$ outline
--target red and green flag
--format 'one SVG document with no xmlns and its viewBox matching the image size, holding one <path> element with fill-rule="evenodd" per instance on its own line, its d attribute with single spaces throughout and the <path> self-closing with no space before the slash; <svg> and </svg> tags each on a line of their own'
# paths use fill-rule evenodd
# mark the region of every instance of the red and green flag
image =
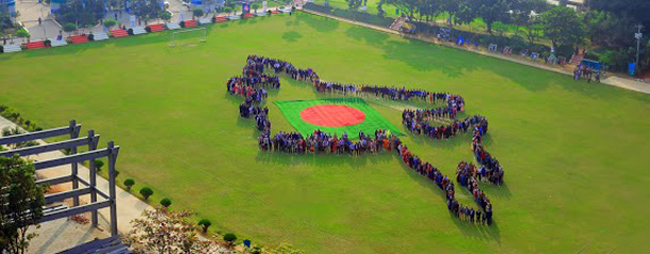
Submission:
<svg viewBox="0 0 650 254">
<path fill-rule="evenodd" d="M 339 137 L 346 132 L 351 138 L 356 138 L 358 133 L 362 131 L 367 134 L 373 135 L 377 129 L 388 130 L 395 135 L 403 135 L 398 129 L 360 98 L 336 98 L 334 99 L 302 100 L 282 101 L 275 101 L 275 103 L 292 126 L 300 133 L 304 135 L 308 135 L 318 130 L 331 134 L 337 134 Z"/>
</svg>

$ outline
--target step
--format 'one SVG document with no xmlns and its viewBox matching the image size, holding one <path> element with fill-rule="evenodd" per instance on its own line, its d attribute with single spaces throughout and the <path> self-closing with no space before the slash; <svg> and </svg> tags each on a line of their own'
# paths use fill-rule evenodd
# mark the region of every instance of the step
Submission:
<svg viewBox="0 0 650 254">
<path fill-rule="evenodd" d="M 238 20 L 242 18 L 238 15 L 233 15 L 231 16 L 226 17 L 229 19 L 227 20 Z"/>
<path fill-rule="evenodd" d="M 180 25 L 177 23 L 168 23 L 166 24 L 165 24 L 168 30 L 174 30 L 181 29 Z"/>
<path fill-rule="evenodd" d="M 255 16 L 262 17 L 267 16 L 266 12 L 260 12 L 256 14 L 255 15 Z"/>
<path fill-rule="evenodd" d="M 199 21 L 198 21 L 200 25 L 212 24 L 212 19 L 210 18 L 201 18 L 203 19 L 199 19 Z"/>
<path fill-rule="evenodd" d="M 145 27 L 143 26 L 139 26 L 141 27 L 134 27 L 132 28 L 134 36 L 135 35 L 145 34 L 147 33 Z"/>
<path fill-rule="evenodd" d="M 151 25 L 149 26 L 151 30 L 152 33 L 157 32 L 161 32 L 165 30 L 163 29 L 165 29 L 163 24 L 154 24 L 156 25 Z"/>
<path fill-rule="evenodd" d="M 186 20 L 185 23 L 185 28 L 189 28 L 198 26 L 197 25 L 197 22 L 194 20 Z"/>
<path fill-rule="evenodd" d="M 127 31 L 120 29 L 115 29 L 110 31 L 114 38 L 126 37 L 130 35 L 128 34 Z"/>
<path fill-rule="evenodd" d="M 243 15 L 245 16 L 242 18 L 247 19 L 256 17 L 252 14 L 248 13 Z"/>
<path fill-rule="evenodd" d="M 67 41 L 62 39 L 63 40 L 58 40 L 50 38 L 48 38 L 51 42 L 51 47 L 57 47 L 66 46 L 68 45 Z"/>
<path fill-rule="evenodd" d="M 95 32 L 97 33 L 93 33 L 94 37 L 94 41 L 98 41 L 105 40 L 109 39 L 109 37 L 107 33 L 103 32 Z"/>
<path fill-rule="evenodd" d="M 223 16 L 220 16 L 216 18 L 216 23 L 218 23 L 227 22 L 228 20 L 227 18 Z"/>
<path fill-rule="evenodd" d="M 87 35 L 79 35 L 75 36 L 70 36 L 69 38 L 72 42 L 74 44 L 78 44 L 85 43 L 89 41 L 87 37 Z"/>
<path fill-rule="evenodd" d="M 45 45 L 43 41 L 33 41 L 25 44 L 28 50 L 32 50 L 45 48 Z"/>
<path fill-rule="evenodd" d="M 4 45 L 3 48 L 3 52 L 6 53 L 11 53 L 23 51 L 22 50 L 19 44 L 13 44 L 11 45 Z"/>
</svg>

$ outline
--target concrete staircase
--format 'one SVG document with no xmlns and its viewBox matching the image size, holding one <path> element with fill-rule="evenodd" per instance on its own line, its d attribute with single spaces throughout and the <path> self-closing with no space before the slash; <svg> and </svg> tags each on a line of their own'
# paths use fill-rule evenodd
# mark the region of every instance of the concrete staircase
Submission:
<svg viewBox="0 0 650 254">
<path fill-rule="evenodd" d="M 109 37 L 107 33 L 103 32 L 95 32 L 97 33 L 93 33 L 94 37 L 94 41 L 98 41 L 105 40 L 109 39 Z"/>
<path fill-rule="evenodd" d="M 407 20 L 405 17 L 400 17 L 396 19 L 395 20 L 391 25 L 390 28 L 391 30 L 400 31 L 400 30 L 402 26 Z"/>
<path fill-rule="evenodd" d="M 50 38 L 49 39 L 51 42 L 51 47 L 57 47 L 66 46 L 68 45 L 67 41 L 63 39 L 62 40 L 58 40 Z"/>
<path fill-rule="evenodd" d="M 168 23 L 166 24 L 165 24 L 168 30 L 174 30 L 181 29 L 180 25 L 177 23 Z"/>
<path fill-rule="evenodd" d="M 4 45 L 3 47 L 3 51 L 4 53 L 8 53 L 21 52 L 22 50 L 19 44 L 13 44 L 11 45 Z"/>
<path fill-rule="evenodd" d="M 144 26 L 138 26 L 140 27 L 135 27 L 131 28 L 133 29 L 133 35 L 135 35 L 146 34 L 147 32 Z"/>
</svg>

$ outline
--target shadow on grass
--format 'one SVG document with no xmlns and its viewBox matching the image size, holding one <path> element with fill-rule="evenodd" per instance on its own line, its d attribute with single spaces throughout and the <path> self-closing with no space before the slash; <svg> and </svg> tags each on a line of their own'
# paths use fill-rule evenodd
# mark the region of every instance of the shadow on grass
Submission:
<svg viewBox="0 0 650 254">
<path fill-rule="evenodd" d="M 297 42 L 300 38 L 304 37 L 301 34 L 295 31 L 288 31 L 290 32 L 285 32 L 282 36 L 283 39 L 288 42 Z"/>
<path fill-rule="evenodd" d="M 479 225 L 461 220 L 450 212 L 448 212 L 450 218 L 454 223 L 466 236 L 475 237 L 483 239 L 494 240 L 500 243 L 500 231 L 497 224 L 494 220 L 492 226 Z M 423 187 L 428 189 L 440 198 L 441 202 L 445 203 L 444 207 L 446 207 L 446 196 L 442 190 L 432 181 L 428 177 L 421 175 L 400 161 L 400 159 L 394 156 L 406 174 Z M 456 191 L 460 188 L 467 192 L 469 192 L 457 183 L 455 183 Z M 455 179 L 455 176 L 446 175 L 451 179 Z M 489 197 L 493 192 L 487 192 Z M 476 206 L 473 204 L 462 204 L 465 205 Z"/>
<path fill-rule="evenodd" d="M 333 32 L 339 28 L 340 22 L 337 20 L 310 14 L 303 15 L 296 15 L 295 22 L 296 26 L 303 22 L 309 26 L 317 31 L 322 33 L 326 33 Z"/>
<path fill-rule="evenodd" d="M 290 154 L 282 152 L 268 151 L 259 151 L 255 161 L 287 166 L 292 165 L 307 165 L 322 168 L 344 165 L 349 165 L 355 167 L 362 167 L 370 162 L 375 163 L 379 162 L 381 163 L 396 162 L 396 158 L 393 153 L 389 153 L 385 152 L 377 154 L 364 153 L 363 155 L 354 155 L 333 153 L 329 154 L 318 153 L 296 154 Z"/>
</svg>

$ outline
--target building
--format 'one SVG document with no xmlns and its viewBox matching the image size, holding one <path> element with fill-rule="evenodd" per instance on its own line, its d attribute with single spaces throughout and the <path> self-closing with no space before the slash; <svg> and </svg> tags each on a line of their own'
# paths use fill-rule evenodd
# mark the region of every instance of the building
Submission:
<svg viewBox="0 0 650 254">
<path fill-rule="evenodd" d="M 3 13 L 7 13 L 10 15 L 8 16 L 15 17 L 16 15 L 15 0 L 0 0 L 0 13 L 5 14 Z"/>
</svg>

